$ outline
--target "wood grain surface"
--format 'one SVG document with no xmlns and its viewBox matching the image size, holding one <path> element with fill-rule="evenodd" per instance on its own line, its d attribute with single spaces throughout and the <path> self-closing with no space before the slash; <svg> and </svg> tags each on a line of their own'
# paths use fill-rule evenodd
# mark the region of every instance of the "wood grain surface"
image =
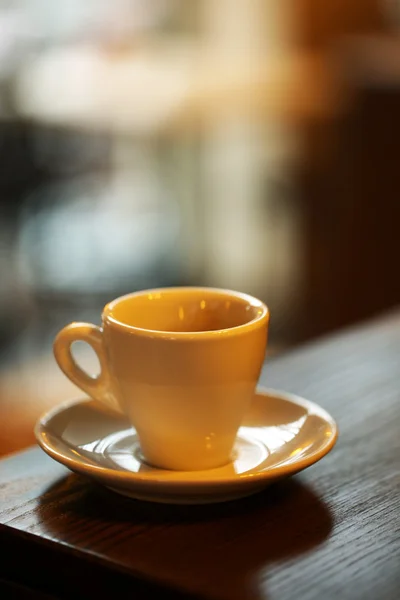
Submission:
<svg viewBox="0 0 400 600">
<path fill-rule="evenodd" d="M 276 484 L 249 498 L 218 505 L 180 507 L 156 505 L 125 499 L 82 477 L 72 474 L 36 447 L 0 461 L 0 542 L 5 552 L 1 562 L 0 578 L 49 597 L 68 598 L 115 597 L 119 583 L 134 598 L 148 597 L 152 592 L 156 598 L 261 599 L 398 599 L 400 585 L 400 313 L 393 314 L 303 347 L 268 362 L 260 379 L 263 385 L 301 394 L 325 407 L 339 423 L 339 440 L 332 452 L 317 464 L 296 476 Z"/>
</svg>

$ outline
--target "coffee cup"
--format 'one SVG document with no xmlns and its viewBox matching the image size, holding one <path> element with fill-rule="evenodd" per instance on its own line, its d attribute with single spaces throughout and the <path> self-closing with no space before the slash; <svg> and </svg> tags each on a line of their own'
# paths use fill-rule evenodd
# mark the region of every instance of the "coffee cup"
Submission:
<svg viewBox="0 0 400 600">
<path fill-rule="evenodd" d="M 113 300 L 104 307 L 101 327 L 87 323 L 74 322 L 63 328 L 54 340 L 54 355 L 59 366 L 66 376 L 86 394 L 109 408 L 124 413 L 136 431 L 144 460 L 153 466 L 175 470 L 203 470 L 222 466 L 230 461 L 238 430 L 251 402 L 258 381 L 266 350 L 269 315 L 268 307 L 258 299 L 243 293 L 222 289 L 199 287 L 172 287 L 131 293 Z M 100 374 L 93 378 L 79 366 L 72 355 L 71 346 L 76 341 L 86 341 L 96 353 L 100 364 Z"/>
</svg>

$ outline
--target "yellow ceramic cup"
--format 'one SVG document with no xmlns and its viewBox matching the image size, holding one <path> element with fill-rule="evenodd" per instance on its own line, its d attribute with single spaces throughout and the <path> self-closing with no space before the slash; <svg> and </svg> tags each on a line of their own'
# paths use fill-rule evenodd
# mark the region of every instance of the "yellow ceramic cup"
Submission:
<svg viewBox="0 0 400 600">
<path fill-rule="evenodd" d="M 251 401 L 260 373 L 265 354 L 269 316 L 268 308 L 259 300 L 248 295 L 228 290 L 196 287 L 178 287 L 143 291 L 120 297 L 105 306 L 102 316 L 102 327 L 84 323 L 71 323 L 59 332 L 54 343 L 54 354 L 60 368 L 70 380 L 91 397 L 125 414 L 136 429 L 144 458 L 154 466 L 177 470 L 201 470 L 221 466 L 229 461 L 238 430 Z M 71 353 L 71 344 L 78 340 L 87 342 L 98 355 L 101 370 L 97 378 L 91 377 L 77 365 Z"/>
</svg>

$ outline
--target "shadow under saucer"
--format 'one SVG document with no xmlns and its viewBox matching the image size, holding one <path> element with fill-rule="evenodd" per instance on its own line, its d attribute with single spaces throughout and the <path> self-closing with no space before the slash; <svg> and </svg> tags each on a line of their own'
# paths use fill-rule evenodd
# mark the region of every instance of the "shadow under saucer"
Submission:
<svg viewBox="0 0 400 600">
<path fill-rule="evenodd" d="M 293 478 L 274 483 L 261 492 L 242 499 L 219 504 L 178 506 L 149 503 L 125 498 L 78 475 L 71 475 L 49 488 L 41 499 L 37 509 L 37 517 L 45 535 L 79 551 L 81 563 L 88 567 L 95 555 L 102 564 L 130 573 L 140 574 L 189 593 L 198 594 L 215 592 L 217 598 L 222 589 L 235 590 L 233 598 L 265 598 L 268 572 L 273 568 L 280 568 L 285 562 L 308 552 L 324 542 L 330 535 L 333 521 L 329 509 L 312 489 Z"/>
</svg>

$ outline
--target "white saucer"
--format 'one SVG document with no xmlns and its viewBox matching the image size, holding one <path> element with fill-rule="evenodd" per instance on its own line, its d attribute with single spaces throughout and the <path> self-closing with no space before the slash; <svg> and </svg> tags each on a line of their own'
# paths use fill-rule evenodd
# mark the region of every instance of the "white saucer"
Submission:
<svg viewBox="0 0 400 600">
<path fill-rule="evenodd" d="M 318 461 L 332 449 L 337 438 L 337 426 L 332 417 L 318 405 L 292 394 L 273 390 L 259 389 L 239 431 L 232 462 L 220 468 L 204 471 L 171 471 L 150 467 L 142 459 L 136 432 L 123 417 L 111 415 L 96 402 L 88 399 L 63 404 L 45 414 L 36 424 L 35 433 L 38 443 L 47 454 L 73 471 L 90 477 L 119 493 L 136 499 L 166 503 L 195 504 L 226 501 L 252 494 L 278 478 L 294 474 Z"/>
</svg>

